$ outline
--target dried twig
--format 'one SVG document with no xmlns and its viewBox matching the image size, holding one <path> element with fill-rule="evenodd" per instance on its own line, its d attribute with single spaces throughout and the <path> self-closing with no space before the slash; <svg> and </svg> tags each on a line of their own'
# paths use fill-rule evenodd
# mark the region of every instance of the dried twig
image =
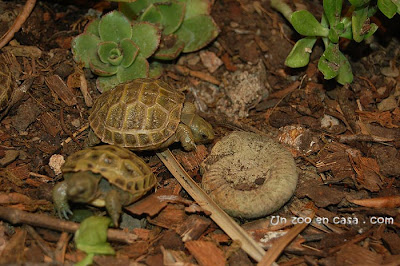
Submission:
<svg viewBox="0 0 400 266">
<path fill-rule="evenodd" d="M 226 234 L 234 240 L 240 241 L 242 245 L 241 248 L 251 257 L 256 261 L 260 261 L 265 253 L 265 252 L 257 242 L 247 234 L 245 230 L 241 227 L 217 205 L 193 180 L 176 160 L 171 151 L 168 149 L 165 151 L 157 153 L 157 155 L 182 186 L 201 207 L 207 211 L 211 212 L 211 218 L 217 224 L 226 232 Z"/>
<path fill-rule="evenodd" d="M 63 107 L 61 105 L 60 107 L 60 124 L 63 131 L 75 142 L 82 148 L 83 146 L 83 144 L 78 141 L 72 133 L 67 127 L 65 124 L 64 115 Z"/>
<path fill-rule="evenodd" d="M 74 233 L 79 227 L 78 223 L 62 220 L 43 214 L 36 214 L 23 211 L 13 208 L 4 207 L 0 207 L 0 220 L 6 220 L 13 224 L 27 224 L 32 226 L 36 226 L 64 232 Z M 107 236 L 110 241 L 115 241 L 129 244 L 134 242 L 138 237 L 138 236 L 132 233 L 121 230 L 113 229 L 108 229 L 108 234 Z"/>
<path fill-rule="evenodd" d="M 16 19 L 11 27 L 0 39 L 0 49 L 6 45 L 13 37 L 15 33 L 19 31 L 23 24 L 27 19 L 35 6 L 36 0 L 27 0 L 23 8 L 23 9 Z"/>
<path fill-rule="evenodd" d="M 43 252 L 53 260 L 54 260 L 55 256 L 53 251 L 51 249 L 43 239 L 35 230 L 34 228 L 28 225 L 25 225 L 25 227 L 30 236 L 34 239 Z"/>
<path fill-rule="evenodd" d="M 394 138 L 388 138 L 377 136 L 372 135 L 356 134 L 352 134 L 350 135 L 342 135 L 336 136 L 337 140 L 342 143 L 349 143 L 357 141 L 379 142 L 381 143 L 384 142 L 389 142 L 394 141 Z"/>
</svg>

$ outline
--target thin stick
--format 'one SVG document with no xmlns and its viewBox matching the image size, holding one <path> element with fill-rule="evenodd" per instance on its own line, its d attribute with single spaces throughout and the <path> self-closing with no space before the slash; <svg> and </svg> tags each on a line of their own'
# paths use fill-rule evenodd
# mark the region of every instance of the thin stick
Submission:
<svg viewBox="0 0 400 266">
<path fill-rule="evenodd" d="M 0 220 L 6 220 L 13 224 L 27 224 L 32 226 L 36 226 L 64 232 L 74 233 L 79 227 L 78 223 L 62 220 L 43 214 L 36 214 L 23 211 L 13 208 L 4 207 L 0 207 Z M 110 241 L 115 241 L 129 244 L 134 242 L 138 237 L 138 236 L 132 233 L 121 230 L 113 229 L 108 229 L 108 234 L 107 236 Z"/>
<path fill-rule="evenodd" d="M 27 19 L 35 6 L 36 0 L 27 0 L 24 6 L 22 11 L 18 16 L 9 30 L 1 37 L 0 42 L 0 49 L 4 47 L 14 36 L 14 34 L 20 30 L 23 24 Z"/>
<path fill-rule="evenodd" d="M 241 248 L 251 257 L 258 262 L 264 257 L 265 252 L 257 242 L 247 234 L 247 232 L 241 227 L 217 205 L 193 180 L 186 172 L 175 158 L 169 149 L 165 150 L 165 151 L 157 153 L 157 155 L 182 186 L 197 203 L 205 210 L 211 212 L 211 218 L 233 240 L 239 240 L 241 244 Z"/>
</svg>

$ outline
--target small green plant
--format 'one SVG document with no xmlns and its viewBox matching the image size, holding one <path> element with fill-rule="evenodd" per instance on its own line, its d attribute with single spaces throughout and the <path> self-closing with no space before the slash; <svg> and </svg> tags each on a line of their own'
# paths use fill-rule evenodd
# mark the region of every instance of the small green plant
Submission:
<svg viewBox="0 0 400 266">
<path fill-rule="evenodd" d="M 209 0 L 137 0 L 130 3 L 120 3 L 120 11 L 132 20 L 141 21 L 145 21 L 153 23 L 159 26 L 162 30 L 162 40 L 159 48 L 153 56 L 155 59 L 166 60 L 175 59 L 182 52 L 186 53 L 195 51 L 201 49 L 215 39 L 219 33 L 219 29 L 210 15 L 210 5 Z"/>
<path fill-rule="evenodd" d="M 88 254 L 83 260 L 76 264 L 77 266 L 92 265 L 94 255 L 98 254 L 109 255 L 114 255 L 115 252 L 111 246 L 107 241 L 107 229 L 112 223 L 110 218 L 106 217 L 92 216 L 81 222 L 79 229 L 76 231 L 74 239 L 77 248 Z"/>
<path fill-rule="evenodd" d="M 297 68 L 306 66 L 309 62 L 311 52 L 317 38 L 321 37 L 325 46 L 325 50 L 318 62 L 318 68 L 323 74 L 325 79 L 330 79 L 335 78 L 339 84 L 343 84 L 352 83 L 353 76 L 350 64 L 348 60 L 339 49 L 339 42 L 340 38 L 344 38 L 360 42 L 370 37 L 379 27 L 375 24 L 370 22 L 370 17 L 374 15 L 378 9 L 389 18 L 392 18 L 396 13 L 400 13 L 400 0 L 378 0 L 376 6 L 372 0 L 348 0 L 351 4 L 351 17 L 346 16 L 342 17 L 342 12 L 343 0 L 323 0 L 323 13 L 320 23 L 308 10 L 302 10 L 293 12 L 290 7 L 281 0 L 271 0 L 271 6 L 284 15 L 298 33 L 306 37 L 298 40 L 285 61 L 285 65 L 292 68 Z"/>
<path fill-rule="evenodd" d="M 92 72 L 99 76 L 96 81 L 98 89 L 103 92 L 112 88 L 121 83 L 138 78 L 148 77 L 152 73 L 147 58 L 154 54 L 158 47 L 160 42 L 161 33 L 159 27 L 147 22 L 138 22 L 132 23 L 121 13 L 116 10 L 105 15 L 100 19 L 93 20 L 86 28 L 84 32 L 73 39 L 72 44 L 72 51 L 74 55 L 74 60 L 83 64 L 85 68 L 90 68 Z"/>
</svg>

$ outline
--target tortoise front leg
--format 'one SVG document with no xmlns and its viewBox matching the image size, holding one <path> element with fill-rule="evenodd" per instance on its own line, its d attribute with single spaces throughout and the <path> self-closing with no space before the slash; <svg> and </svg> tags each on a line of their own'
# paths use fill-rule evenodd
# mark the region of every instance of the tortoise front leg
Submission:
<svg viewBox="0 0 400 266">
<path fill-rule="evenodd" d="M 67 193 L 68 187 L 67 182 L 63 181 L 63 182 L 58 183 L 54 188 L 52 193 L 54 206 L 60 218 L 63 216 L 66 219 L 68 219 L 68 215 L 72 215 L 73 214 L 69 207 Z"/>
<path fill-rule="evenodd" d="M 119 194 L 116 190 L 112 189 L 107 194 L 105 198 L 105 206 L 109 215 L 110 215 L 115 227 L 118 227 L 119 223 L 119 219 L 122 212 L 122 207 L 121 198 Z"/>
<path fill-rule="evenodd" d="M 196 149 L 196 145 L 195 144 L 193 135 L 191 130 L 190 127 L 182 123 L 180 123 L 176 131 L 176 139 L 180 141 L 183 147 L 186 151 L 191 151 Z"/>
</svg>

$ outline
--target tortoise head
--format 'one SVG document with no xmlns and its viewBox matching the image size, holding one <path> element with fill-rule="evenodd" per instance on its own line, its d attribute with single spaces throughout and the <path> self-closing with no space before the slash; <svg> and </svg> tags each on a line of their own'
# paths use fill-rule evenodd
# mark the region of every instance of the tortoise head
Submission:
<svg viewBox="0 0 400 266">
<path fill-rule="evenodd" d="M 195 143 L 207 143 L 213 140 L 214 138 L 214 132 L 212 127 L 211 124 L 204 120 L 203 118 L 196 114 L 194 114 L 193 118 L 190 124 L 188 125 L 191 129 L 194 139 Z"/>
<path fill-rule="evenodd" d="M 195 143 L 205 143 L 209 142 L 214 139 L 214 133 L 211 124 L 195 113 L 197 108 L 191 103 L 185 102 L 182 112 L 181 119 L 182 123 L 190 127 L 194 138 Z"/>
<path fill-rule="evenodd" d="M 89 171 L 83 171 L 85 172 L 68 173 L 67 182 L 67 188 L 68 186 L 67 193 L 68 199 L 75 202 L 87 203 L 93 200 L 97 195 L 98 183 L 99 179 L 96 175 Z"/>
</svg>

